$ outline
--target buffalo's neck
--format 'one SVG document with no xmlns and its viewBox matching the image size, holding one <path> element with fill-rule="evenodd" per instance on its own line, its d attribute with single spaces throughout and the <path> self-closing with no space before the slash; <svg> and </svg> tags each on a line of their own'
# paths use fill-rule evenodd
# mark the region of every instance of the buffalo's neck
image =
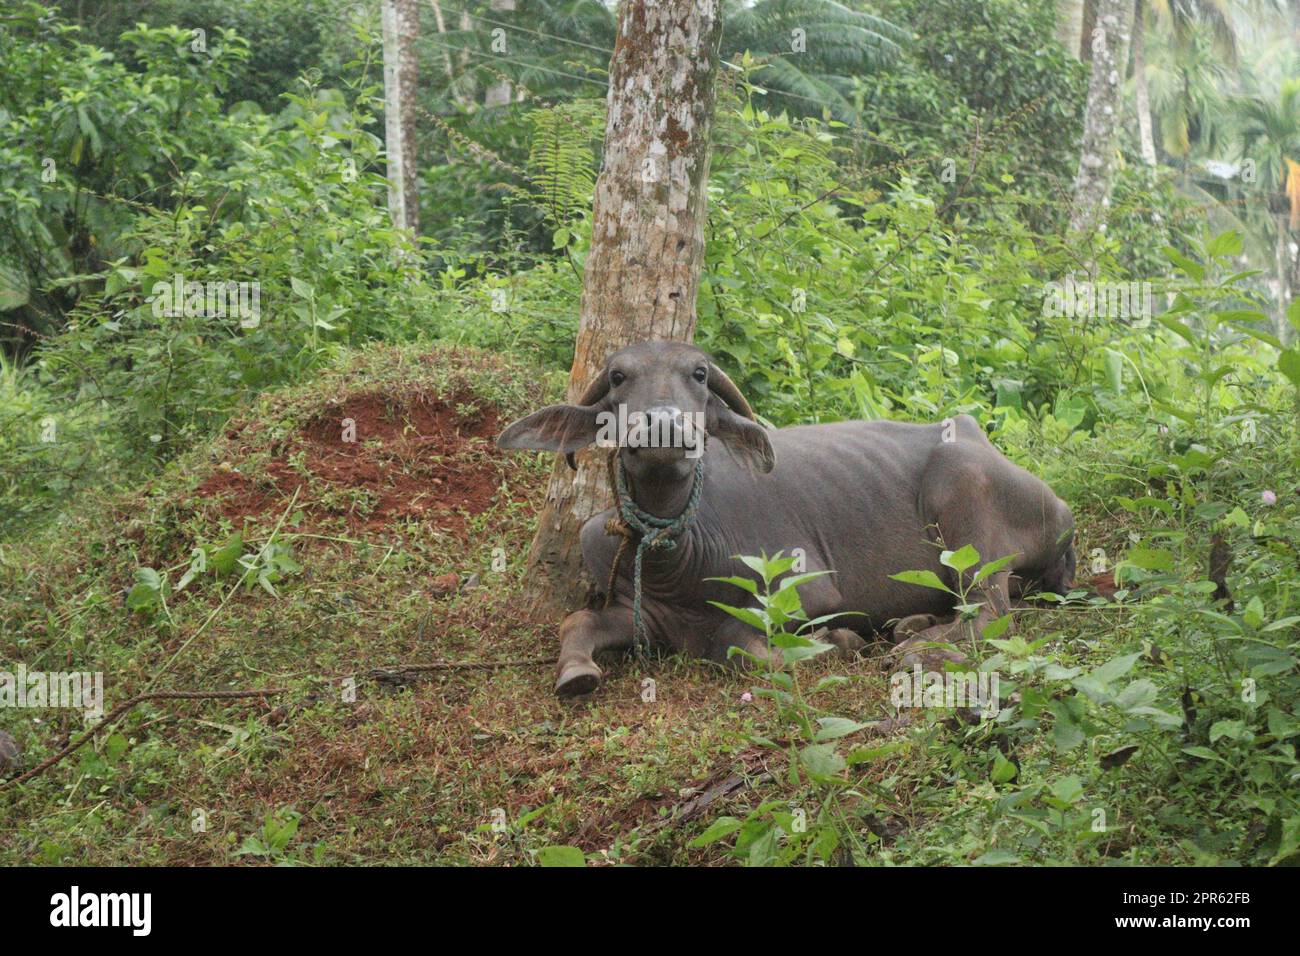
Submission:
<svg viewBox="0 0 1300 956">
<path fill-rule="evenodd" d="M 642 559 L 642 581 L 643 595 L 650 600 L 665 602 L 670 605 L 690 604 L 693 594 L 698 592 L 706 549 L 702 549 L 701 527 L 689 527 L 675 537 L 676 548 L 647 548 Z"/>
<path fill-rule="evenodd" d="M 694 486 L 696 472 L 693 467 L 683 479 L 673 475 L 659 477 L 653 472 L 634 482 L 631 491 L 632 498 L 636 505 L 644 511 L 658 518 L 671 519 L 681 515 L 688 505 Z"/>
</svg>

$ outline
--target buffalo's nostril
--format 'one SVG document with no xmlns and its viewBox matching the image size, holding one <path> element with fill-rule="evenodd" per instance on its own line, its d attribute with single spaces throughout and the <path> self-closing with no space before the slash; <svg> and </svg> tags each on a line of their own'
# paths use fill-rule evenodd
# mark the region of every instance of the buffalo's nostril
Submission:
<svg viewBox="0 0 1300 956">
<path fill-rule="evenodd" d="M 655 448 L 677 448 L 683 446 L 684 424 L 684 415 L 679 407 L 667 405 L 657 405 L 647 409 L 640 415 L 641 425 L 639 434 L 635 434 L 629 444 Z"/>
<path fill-rule="evenodd" d="M 645 414 L 651 425 L 664 421 L 680 427 L 683 416 L 681 409 L 675 406 L 656 406 L 648 409 Z"/>
</svg>

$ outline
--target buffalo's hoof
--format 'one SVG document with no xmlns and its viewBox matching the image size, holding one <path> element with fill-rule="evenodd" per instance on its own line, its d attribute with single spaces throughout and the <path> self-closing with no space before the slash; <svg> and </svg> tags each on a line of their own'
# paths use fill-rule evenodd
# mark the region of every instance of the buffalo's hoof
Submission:
<svg viewBox="0 0 1300 956">
<path fill-rule="evenodd" d="M 863 652 L 867 645 L 866 641 L 855 632 L 846 628 L 829 629 L 823 626 L 810 635 L 811 639 L 832 645 L 836 648 L 835 656 L 844 660 L 853 660 Z"/>
<path fill-rule="evenodd" d="M 561 672 L 555 684 L 555 693 L 562 698 L 571 698 L 590 694 L 598 688 L 602 675 L 601 669 L 593 663 L 585 662 L 568 664 Z"/>
<path fill-rule="evenodd" d="M 911 668 L 919 666 L 926 671 L 944 672 L 948 663 L 963 665 L 968 664 L 968 658 L 952 644 L 945 640 L 949 633 L 941 627 L 936 627 L 927 632 L 911 637 L 899 643 L 891 651 L 900 659 L 904 667 Z"/>
<path fill-rule="evenodd" d="M 901 619 L 896 623 L 893 633 L 895 642 L 901 643 L 908 638 L 917 636 L 939 623 L 938 618 L 931 614 L 913 614 Z"/>
</svg>

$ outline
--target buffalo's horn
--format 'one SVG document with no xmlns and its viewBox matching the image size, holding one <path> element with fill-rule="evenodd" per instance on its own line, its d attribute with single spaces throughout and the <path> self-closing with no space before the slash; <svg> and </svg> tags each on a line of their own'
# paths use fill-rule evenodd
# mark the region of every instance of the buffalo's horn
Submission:
<svg viewBox="0 0 1300 956">
<path fill-rule="evenodd" d="M 607 369 L 603 366 L 576 402 L 579 406 L 587 406 L 595 404 L 607 395 L 610 387 Z"/>
<path fill-rule="evenodd" d="M 709 389 L 726 403 L 731 410 L 752 421 L 756 420 L 755 415 L 749 404 L 732 381 L 716 364 L 710 363 L 709 370 Z"/>
</svg>

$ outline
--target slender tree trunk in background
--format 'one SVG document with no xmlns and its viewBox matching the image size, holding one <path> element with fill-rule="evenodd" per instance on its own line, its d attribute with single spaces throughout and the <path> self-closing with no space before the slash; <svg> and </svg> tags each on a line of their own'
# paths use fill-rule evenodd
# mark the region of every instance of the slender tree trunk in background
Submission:
<svg viewBox="0 0 1300 956">
<path fill-rule="evenodd" d="M 468 31 L 472 29 L 473 23 L 471 16 L 468 12 L 462 10 L 460 21 L 460 27 L 462 31 Z M 459 60 L 462 71 L 469 65 L 470 59 L 470 54 L 466 48 L 460 52 Z"/>
<path fill-rule="evenodd" d="M 382 11 L 385 105 L 385 143 L 388 173 L 390 214 L 396 226 L 418 232 L 418 204 L 415 112 L 417 81 L 417 67 L 415 44 L 419 28 L 418 0 L 383 0 Z"/>
<path fill-rule="evenodd" d="M 1084 0 L 1057 0 L 1057 19 L 1056 36 L 1067 52 L 1076 59 L 1080 59 L 1083 32 Z"/>
<path fill-rule="evenodd" d="M 489 108 L 497 106 L 509 105 L 513 97 L 512 85 L 509 80 L 496 79 L 488 87 L 485 95 L 484 106 Z M 515 0 L 491 0 L 490 7 L 494 14 L 493 20 L 508 20 L 500 14 L 511 13 L 516 9 Z M 502 29 L 499 23 L 486 24 L 494 30 Z M 502 38 L 508 41 L 509 37 L 508 32 L 504 32 Z M 508 48 L 501 52 L 508 57 L 510 52 Z"/>
<path fill-rule="evenodd" d="M 1153 134 L 1145 56 L 1145 29 L 1144 25 L 1145 7 L 1144 0 L 1134 0 L 1134 19 L 1132 33 L 1133 67 L 1135 84 L 1135 100 L 1139 129 L 1141 154 L 1146 164 L 1154 167 L 1157 163 Z"/>
<path fill-rule="evenodd" d="M 1090 39 L 1092 50 L 1091 76 L 1088 94 L 1080 158 L 1074 187 L 1070 226 L 1071 231 L 1090 233 L 1104 222 L 1106 207 L 1109 203 L 1118 128 L 1122 72 L 1126 65 L 1126 51 L 1132 24 L 1134 7 L 1133 0 L 1097 0 L 1096 24 Z"/>
<path fill-rule="evenodd" d="M 1288 267 L 1284 284 L 1286 301 L 1284 305 L 1290 305 L 1300 298 L 1300 163 L 1289 157 L 1284 157 L 1285 176 L 1282 183 L 1287 203 L 1287 213 L 1279 220 Z M 1289 346 L 1295 343 L 1299 330 L 1283 315 L 1282 333 L 1278 336 L 1285 345 Z"/>
<path fill-rule="evenodd" d="M 1300 248 L 1295 255 L 1291 250 L 1291 232 L 1289 228 L 1289 214 L 1283 213 L 1276 217 L 1275 267 L 1278 280 L 1278 306 L 1274 321 L 1274 334 L 1285 345 L 1290 345 L 1297 335 L 1287 318 L 1286 313 L 1290 304 L 1300 293 Z"/>
<path fill-rule="evenodd" d="M 1288 305 L 1300 298 L 1300 235 L 1292 231 L 1288 236 L 1287 243 L 1290 256 L 1289 285 L 1289 296 Z M 1279 337 L 1283 343 L 1288 346 L 1294 345 L 1300 334 L 1294 325 L 1283 316 L 1284 323 L 1283 334 Z M 1292 240 L 1296 242 L 1295 251 L 1291 251 Z"/>
<path fill-rule="evenodd" d="M 1084 0 L 1081 20 L 1079 58 L 1084 62 L 1091 62 L 1092 56 L 1092 36 L 1096 27 L 1098 0 Z"/>
<path fill-rule="evenodd" d="M 440 36 L 446 34 L 445 20 L 439 0 L 429 0 L 433 11 L 437 30 Z M 450 54 L 448 47 L 444 46 L 442 50 L 445 71 L 449 81 L 455 81 L 455 75 Z"/>
<path fill-rule="evenodd" d="M 703 258 L 710 137 L 722 25 L 722 0 L 624 0 L 619 12 L 618 33 L 611 62 L 603 161 L 595 189 L 591 248 L 585 264 L 580 321 L 566 400 L 574 402 L 598 373 L 611 351 L 641 340 L 692 340 L 696 322 L 696 301 Z M 527 582 L 536 609 L 573 609 L 588 599 L 588 588 L 578 536 L 584 522 L 612 503 L 605 465 L 607 452 L 580 452 L 576 475 L 558 456 L 528 560 Z"/>
</svg>

